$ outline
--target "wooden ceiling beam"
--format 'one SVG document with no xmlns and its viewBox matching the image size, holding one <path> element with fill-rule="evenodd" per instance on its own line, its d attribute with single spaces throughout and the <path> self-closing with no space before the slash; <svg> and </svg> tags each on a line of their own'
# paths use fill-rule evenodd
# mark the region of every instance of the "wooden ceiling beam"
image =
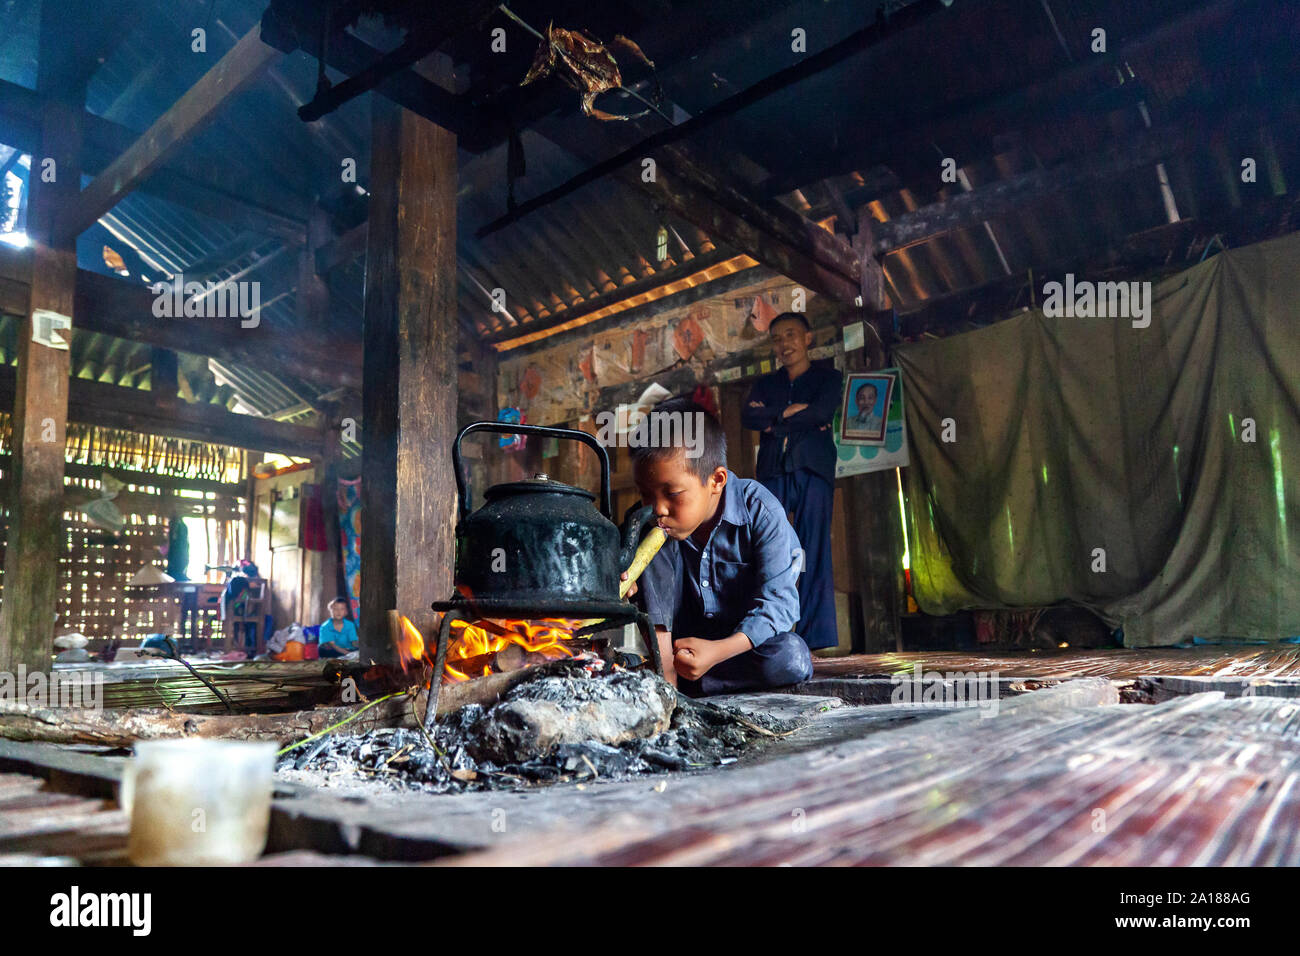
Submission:
<svg viewBox="0 0 1300 956">
<path fill-rule="evenodd" d="M 149 391 L 79 379 L 69 379 L 67 421 L 78 423 L 257 450 L 269 450 L 296 457 L 313 457 L 320 454 L 323 435 L 319 430 L 231 412 L 215 405 L 178 403 L 165 407 L 159 406 Z M 14 368 L 4 365 L 0 370 L 0 408 L 12 410 L 18 374 Z"/>
<path fill-rule="evenodd" d="M 719 122 L 730 117 L 778 92 L 792 87 L 804 80 L 817 75 L 946 9 L 945 0 L 917 0 L 890 18 L 877 20 L 825 49 L 773 74 L 682 122 L 632 143 L 608 158 L 594 164 L 563 183 L 523 203 L 505 215 L 479 229 L 480 238 L 605 176 L 627 170 L 628 165 L 639 164 L 647 157 L 656 157 L 666 148 L 703 132 Z"/>
<path fill-rule="evenodd" d="M 1183 48 L 1193 41 L 1189 34 L 1208 27 L 1245 3 L 1255 4 L 1259 0 L 1202 0 L 1140 35 L 1124 41 L 1106 53 L 1090 55 L 1087 59 L 1051 65 L 1029 81 L 984 95 L 939 103 L 926 112 L 908 111 L 903 127 L 887 121 L 846 127 L 841 148 L 831 155 L 809 156 L 797 170 L 778 174 L 763 186 L 764 194 L 775 197 L 818 181 L 897 162 L 898 156 L 934 156 L 934 143 L 941 143 L 949 155 L 960 155 L 958 148 L 970 140 L 972 128 L 986 130 L 990 143 L 994 135 L 1027 129 L 1088 112 L 1108 112 L 1136 104 L 1143 94 L 1141 83 L 1126 83 L 1103 89 L 1103 95 L 1083 96 L 1076 91 L 1090 80 L 1112 82 L 1116 69 L 1149 55 L 1153 49 L 1167 45 Z"/>
<path fill-rule="evenodd" d="M 229 483 L 206 478 L 193 478 L 139 471 L 134 469 L 100 466 L 70 462 L 65 464 L 65 477 L 99 481 L 106 473 L 126 484 L 167 489 L 197 490 L 233 497 L 243 497 L 248 491 L 245 483 Z M 11 455 L 0 453 L 0 471 L 11 473 Z"/>
<path fill-rule="evenodd" d="M 770 237 L 807 255 L 823 266 L 852 278 L 856 277 L 859 266 L 857 258 L 848 242 L 785 205 L 758 200 L 705 165 L 693 159 L 680 147 L 666 147 L 659 165 L 693 186 L 698 194 L 735 213 Z M 697 221 L 693 223 L 715 239 L 723 238 Z M 737 251 L 748 252 L 745 248 L 737 247 Z"/>
<path fill-rule="evenodd" d="M 315 270 L 318 275 L 324 276 L 334 269 L 364 255 L 366 249 L 368 224 L 363 222 L 319 247 L 314 251 Z"/>
<path fill-rule="evenodd" d="M 663 297 L 630 307 L 609 317 L 609 322 L 599 329 L 645 327 L 662 314 L 705 299 L 721 296 L 750 287 L 775 277 L 775 273 L 759 264 L 748 268 L 743 268 Z M 512 355 L 522 355 L 580 340 L 590 341 L 596 327 L 580 323 L 572 328 L 561 327 L 535 340 L 527 340 L 530 331 L 527 325 L 516 330 L 516 341 L 508 340 L 501 344 L 492 344 L 496 355 L 509 350 Z"/>
<path fill-rule="evenodd" d="M 471 24 L 492 6 L 475 1 L 440 11 L 438 20 L 417 36 L 409 36 L 398 50 L 385 54 L 342 28 L 357 14 L 347 9 L 331 11 L 331 19 L 338 27 L 328 36 L 325 63 L 349 77 L 319 93 L 313 101 L 300 108 L 299 115 L 305 119 L 318 119 L 368 88 L 459 135 L 461 147 L 477 153 L 488 147 L 477 142 L 484 125 L 467 97 L 458 96 L 407 67 L 409 57 L 423 58 L 446 38 L 448 30 Z M 319 22 L 300 22 L 300 13 L 311 5 L 272 3 L 267 7 L 261 22 L 265 41 L 285 54 L 300 50 L 319 61 L 321 50 L 321 31 Z M 328 8 L 320 7 L 319 14 L 323 17 Z M 390 70 L 396 63 L 398 72 Z"/>
<path fill-rule="evenodd" d="M 300 236 L 305 224 L 309 200 L 270 187 L 238 168 L 230 168 L 226 157 L 196 158 L 192 156 L 173 156 L 138 187 L 139 191 L 245 229 L 280 236 Z M 35 91 L 0 79 L 0 140 L 18 147 L 22 152 L 37 155 L 40 149 L 39 122 L 42 97 Z M 91 174 L 103 171 L 141 136 L 138 132 L 85 111 L 81 114 L 83 125 L 82 169 Z"/>
<path fill-rule="evenodd" d="M 861 262 L 849 242 L 778 202 L 756 199 L 748 190 L 708 168 L 678 145 L 660 145 L 639 157 L 633 157 L 634 148 L 623 148 L 626 134 L 587 119 L 582 127 L 584 148 L 577 150 L 571 126 L 560 123 L 538 125 L 534 131 L 588 164 L 593 152 L 616 153 L 625 161 L 593 164 L 588 171 L 604 169 L 619 183 L 650 196 L 652 200 L 738 254 L 743 253 L 808 288 L 846 304 L 855 305 L 860 291 Z M 488 236 L 531 211 L 551 204 L 587 175 L 583 174 L 527 203 L 479 230 L 479 237 Z M 646 159 L 654 160 L 654 177 L 644 176 Z M 659 140 L 654 135 L 641 143 L 650 146 Z"/>
<path fill-rule="evenodd" d="M 1181 116 L 1177 122 L 1131 132 L 1122 142 L 1061 165 L 999 180 L 912 211 L 889 221 L 873 223 L 873 254 L 880 256 L 920 244 L 951 232 L 1005 216 L 1023 206 L 1072 190 L 1114 182 L 1117 178 L 1182 153 L 1191 152 L 1217 138 L 1233 141 L 1246 135 L 1260 124 L 1258 116 L 1239 112 L 1229 115 L 1192 111 Z M 1295 109 L 1300 104 L 1293 92 L 1271 102 L 1275 107 Z"/>
<path fill-rule="evenodd" d="M 59 222 L 59 233 L 66 236 L 77 236 L 94 223 L 142 181 L 147 178 L 187 141 L 214 120 L 219 111 L 281 56 L 279 52 L 261 41 L 259 28 L 255 27 L 246 34 L 130 147 L 115 160 L 82 191 L 75 205 Z"/>
<path fill-rule="evenodd" d="M 148 285 L 78 269 L 75 291 L 76 329 L 216 359 L 230 365 L 245 365 L 275 373 L 283 372 L 308 381 L 318 381 L 325 377 L 338 386 L 360 387 L 361 341 L 316 338 L 303 329 L 276 329 L 265 319 L 255 328 L 242 328 L 238 318 L 157 318 L 153 312 L 155 296 Z M 17 315 L 26 314 L 31 278 L 31 252 L 0 247 L 0 312 Z M 273 294 L 280 293 L 282 282 L 274 280 L 263 290 L 262 303 L 264 309 Z"/>
<path fill-rule="evenodd" d="M 710 254 L 696 256 L 685 262 L 590 299 L 570 308 L 552 313 L 548 318 L 506 328 L 483 337 L 485 344 L 496 345 L 565 326 L 610 306 L 668 285 L 709 269 L 735 257 L 733 253 L 716 250 Z"/>
<path fill-rule="evenodd" d="M 713 240 L 754 259 L 811 290 L 845 304 L 855 304 L 860 293 L 858 258 L 848 242 L 792 211 L 774 204 L 761 205 L 690 162 L 679 157 L 658 164 L 654 182 L 642 182 L 638 170 L 621 176 L 630 184 L 641 188 L 681 218 L 703 230 Z"/>
</svg>

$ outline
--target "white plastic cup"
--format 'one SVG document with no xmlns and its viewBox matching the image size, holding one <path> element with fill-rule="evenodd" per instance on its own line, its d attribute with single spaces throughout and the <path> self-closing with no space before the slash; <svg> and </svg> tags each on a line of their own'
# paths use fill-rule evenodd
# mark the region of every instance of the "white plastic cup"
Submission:
<svg viewBox="0 0 1300 956">
<path fill-rule="evenodd" d="M 258 859 L 265 847 L 269 825 L 276 743 L 187 738 L 138 742 L 124 772 L 119 802 L 130 819 L 128 855 L 133 864 L 144 866 L 238 865 Z"/>
</svg>

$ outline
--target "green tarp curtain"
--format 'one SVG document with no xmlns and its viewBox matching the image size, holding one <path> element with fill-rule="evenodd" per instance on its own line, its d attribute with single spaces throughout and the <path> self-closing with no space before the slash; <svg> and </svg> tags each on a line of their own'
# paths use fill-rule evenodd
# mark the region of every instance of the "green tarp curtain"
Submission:
<svg viewBox="0 0 1300 956">
<path fill-rule="evenodd" d="M 912 581 L 917 602 L 926 613 L 944 614 L 965 608 L 1035 607 L 1070 601 L 1091 608 L 1112 626 L 1122 626 L 1126 646 L 1174 645 L 1192 637 L 1280 640 L 1300 632 L 1300 233 L 1222 253 L 1153 286 L 1149 327 L 1136 329 L 1129 318 L 1050 318 L 1035 310 L 971 333 L 899 347 L 912 464 L 906 471 Z"/>
</svg>

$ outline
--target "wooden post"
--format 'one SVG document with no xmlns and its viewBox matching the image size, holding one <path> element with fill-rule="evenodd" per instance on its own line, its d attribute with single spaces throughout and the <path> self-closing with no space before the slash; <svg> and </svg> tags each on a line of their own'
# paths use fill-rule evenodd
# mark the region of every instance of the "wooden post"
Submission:
<svg viewBox="0 0 1300 956">
<path fill-rule="evenodd" d="M 321 249 L 331 241 L 326 212 L 317 205 L 313 210 L 305 231 L 303 246 L 299 255 L 297 284 L 295 290 L 295 299 L 299 321 L 312 330 L 313 337 L 324 338 L 331 320 L 328 284 L 317 269 L 317 260 Z"/>
<path fill-rule="evenodd" d="M 150 385 L 152 398 L 160 408 L 175 409 L 179 402 L 179 366 L 177 353 L 170 350 L 156 347 L 151 350 L 151 364 Z"/>
<path fill-rule="evenodd" d="M 307 624 L 319 623 L 329 616 L 328 604 L 341 595 L 338 588 L 338 572 L 339 538 L 337 496 L 338 463 L 342 458 L 342 442 L 339 407 L 334 403 L 327 403 L 320 409 L 323 419 L 323 450 L 320 457 L 313 459 L 314 481 L 321 489 L 322 501 L 322 519 L 326 530 L 325 551 L 305 551 L 304 560 L 307 567 L 308 591 L 304 596 L 302 616 Z"/>
<path fill-rule="evenodd" d="M 451 597 L 456 494 L 451 458 L 457 411 L 456 228 L 456 139 L 453 134 L 379 96 L 372 96 L 372 176 L 366 262 L 363 375 L 363 450 L 360 626 L 362 659 L 391 664 L 394 659 L 386 613 L 397 608 L 429 639 L 436 633 L 432 601 Z"/>
<path fill-rule="evenodd" d="M 245 454 L 245 499 L 246 503 L 245 514 L 245 530 L 243 556 L 244 560 L 254 561 L 254 535 L 257 527 L 256 514 L 256 478 L 254 472 L 255 467 L 263 460 L 264 452 L 252 450 L 248 450 Z"/>
<path fill-rule="evenodd" d="M 900 509 L 895 472 L 890 469 L 846 478 L 847 493 L 842 496 L 846 509 L 846 526 L 861 530 L 851 537 L 850 550 L 862 615 L 864 651 L 870 652 L 902 650 L 900 616 L 905 601 L 901 565 L 903 547 Z M 876 312 L 885 306 L 885 298 L 882 267 L 872 253 L 873 238 L 871 218 L 865 207 L 858 211 L 853 247 L 860 255 L 863 314 L 865 321 L 872 322 Z M 868 331 L 864 348 L 846 356 L 846 372 L 882 368 L 886 363 L 886 352 Z"/>
<path fill-rule="evenodd" d="M 336 465 L 341 456 L 341 436 L 338 409 L 333 403 L 323 404 L 312 398 L 322 417 L 322 452 L 312 459 L 314 474 L 313 481 L 322 491 L 322 516 L 327 530 L 325 551 L 303 550 L 305 593 L 301 595 L 299 615 L 306 624 L 318 624 L 329 616 L 328 605 L 338 595 L 335 569 L 337 564 L 338 541 L 329 517 L 337 512 L 337 506 L 331 511 L 329 499 L 335 494 Z M 329 336 L 330 300 L 328 283 L 317 273 L 316 260 L 319 249 L 330 240 L 326 212 L 318 204 L 313 210 L 306 229 L 298 264 L 298 279 L 295 297 L 300 324 L 321 340 Z"/>
<path fill-rule="evenodd" d="M 41 154 L 32 157 L 28 228 L 34 247 L 30 302 L 19 333 L 17 378 L 13 417 L 13 478 L 9 502 L 9 534 L 5 557 L 3 600 L 0 610 L 0 670 L 15 671 L 20 663 L 30 670 L 50 670 L 58 592 L 58 559 L 64 547 L 62 515 L 70 352 L 33 341 L 36 312 L 49 311 L 71 318 L 77 271 L 75 237 L 54 240 L 54 223 L 80 194 L 80 105 L 65 99 L 52 97 L 43 105 Z M 65 342 L 70 340 L 71 329 L 61 332 Z"/>
<path fill-rule="evenodd" d="M 852 243 L 854 250 L 858 257 L 862 300 L 861 306 L 870 311 L 880 311 L 886 307 L 886 296 L 882 264 L 873 253 L 875 222 L 869 211 L 869 207 L 863 205 L 856 214 L 856 230 Z"/>
</svg>

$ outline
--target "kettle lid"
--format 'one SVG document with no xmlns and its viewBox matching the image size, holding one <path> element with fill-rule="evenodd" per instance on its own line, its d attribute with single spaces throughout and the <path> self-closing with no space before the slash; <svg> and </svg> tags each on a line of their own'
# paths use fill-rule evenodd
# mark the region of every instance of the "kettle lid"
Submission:
<svg viewBox="0 0 1300 956">
<path fill-rule="evenodd" d="M 490 501 L 505 497 L 539 493 L 583 496 L 594 503 L 595 495 L 584 489 L 553 480 L 546 473 L 536 473 L 530 478 L 493 485 L 485 493 L 485 500 Z"/>
</svg>

